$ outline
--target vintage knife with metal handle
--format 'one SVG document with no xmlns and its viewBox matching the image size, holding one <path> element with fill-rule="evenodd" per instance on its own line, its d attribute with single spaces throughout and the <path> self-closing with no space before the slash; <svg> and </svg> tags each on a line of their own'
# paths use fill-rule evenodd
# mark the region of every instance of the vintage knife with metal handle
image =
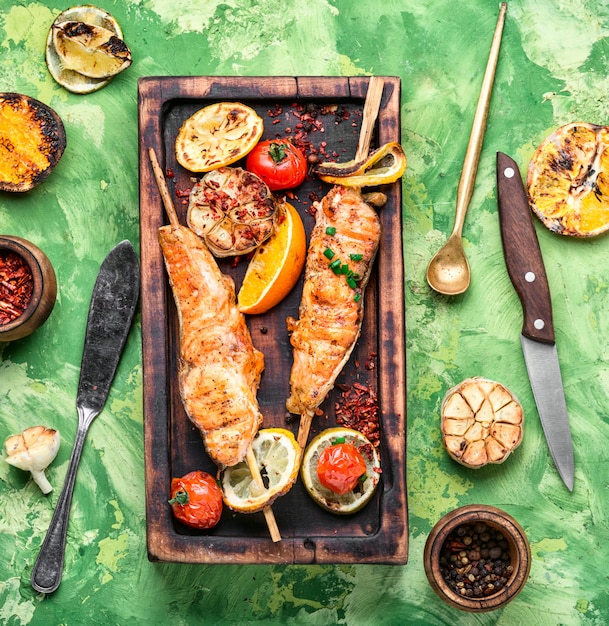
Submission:
<svg viewBox="0 0 609 626">
<path fill-rule="evenodd" d="M 31 575 L 32 588 L 42 593 L 53 593 L 61 582 L 70 509 L 75 480 L 86 434 L 92 422 L 104 407 L 131 325 L 139 295 L 140 279 L 138 258 L 130 242 L 125 240 L 112 249 L 102 264 L 94 287 L 89 309 L 77 398 L 78 426 L 65 482 L 47 533 Z"/>
<path fill-rule="evenodd" d="M 524 314 L 521 342 L 527 369 L 536 404 L 548 446 L 558 472 L 568 489 L 572 491 L 574 483 L 574 462 L 572 441 L 562 380 L 555 341 L 550 291 L 540 248 L 525 190 L 518 168 L 514 160 L 505 154 L 497 152 L 497 182 L 500 225 L 505 259 L 508 273 L 521 302 Z"/>
</svg>

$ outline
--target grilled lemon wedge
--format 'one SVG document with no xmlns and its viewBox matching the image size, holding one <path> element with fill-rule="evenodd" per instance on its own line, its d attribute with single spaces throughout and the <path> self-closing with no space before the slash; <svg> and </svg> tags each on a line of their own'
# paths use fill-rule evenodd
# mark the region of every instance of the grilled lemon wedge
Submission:
<svg viewBox="0 0 609 626">
<path fill-rule="evenodd" d="M 82 36 L 73 38 L 64 36 L 64 25 L 71 23 L 83 24 L 89 27 L 97 27 L 110 33 L 126 46 L 122 41 L 123 35 L 120 26 L 114 17 L 106 11 L 91 5 L 85 5 L 69 8 L 58 15 L 49 29 L 46 46 L 46 62 L 50 73 L 56 82 L 72 93 L 85 94 L 96 91 L 107 85 L 113 78 L 115 74 L 111 74 L 101 77 L 95 77 L 81 72 L 91 73 L 86 66 L 92 64 L 96 66 L 92 73 L 108 73 L 108 68 L 102 69 L 105 62 L 99 62 L 100 58 L 109 57 L 104 53 L 100 54 L 93 48 L 77 43 Z M 121 50 L 123 69 L 128 66 L 125 59 L 130 56 L 124 49 L 122 45 L 113 39 L 112 48 L 116 50 L 118 45 Z M 111 63 L 110 71 L 114 71 L 115 66 Z M 73 66 L 79 70 L 71 69 L 67 66 Z M 58 38 L 61 41 L 57 49 Z"/>
</svg>

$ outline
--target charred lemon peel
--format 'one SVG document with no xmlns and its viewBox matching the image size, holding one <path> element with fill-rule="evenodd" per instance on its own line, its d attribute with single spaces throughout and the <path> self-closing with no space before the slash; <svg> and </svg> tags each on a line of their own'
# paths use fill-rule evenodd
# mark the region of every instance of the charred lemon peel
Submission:
<svg viewBox="0 0 609 626">
<path fill-rule="evenodd" d="M 100 26 L 78 21 L 68 21 L 52 25 L 52 40 L 56 51 L 65 69 L 74 71 L 86 77 L 102 79 L 113 77 L 131 65 L 132 61 L 131 51 L 125 42 L 112 31 Z"/>
<path fill-rule="evenodd" d="M 390 142 L 380 147 L 361 160 L 353 160 L 342 163 L 324 162 L 315 167 L 314 171 L 324 182 L 352 187 L 362 187 L 393 183 L 403 175 L 407 166 L 407 158 L 400 144 L 396 142 Z"/>
<path fill-rule="evenodd" d="M 455 461 L 469 468 L 477 469 L 487 464 L 498 464 L 504 462 L 513 450 L 521 444 L 523 433 L 523 410 L 517 398 L 500 383 L 480 377 L 468 378 L 447 392 L 444 397 L 441 408 L 441 426 L 443 442 L 448 453 Z"/>
<path fill-rule="evenodd" d="M 56 82 L 70 92 L 78 94 L 88 94 L 103 88 L 113 80 L 115 76 L 131 64 L 131 52 L 123 39 L 123 34 L 120 26 L 114 17 L 106 11 L 92 5 L 70 7 L 58 15 L 52 23 L 47 36 L 45 58 L 49 72 Z M 73 24 L 69 28 L 65 30 L 66 24 Z"/>
<path fill-rule="evenodd" d="M 550 134 L 539 146 L 531 159 L 527 174 L 527 187 L 530 205 L 533 211 L 550 231 L 562 235 L 580 237 L 593 237 L 609 231 L 609 127 L 585 122 L 574 122 L 560 127 Z"/>
</svg>

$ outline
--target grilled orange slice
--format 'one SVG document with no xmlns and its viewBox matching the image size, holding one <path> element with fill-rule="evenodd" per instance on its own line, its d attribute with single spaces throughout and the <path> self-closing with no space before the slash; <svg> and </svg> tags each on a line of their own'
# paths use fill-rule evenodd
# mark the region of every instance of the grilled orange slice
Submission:
<svg viewBox="0 0 609 626">
<path fill-rule="evenodd" d="M 296 284 L 304 267 L 307 250 L 305 229 L 300 215 L 292 205 L 285 203 L 278 206 L 275 230 L 268 240 L 258 247 L 248 265 L 238 296 L 238 306 L 241 313 L 258 314 L 266 312 L 286 297 Z"/>
<path fill-rule="evenodd" d="M 66 136 L 63 124 L 56 112 L 45 104 L 31 97 L 16 93 L 0 93 L 0 190 L 12 192 L 24 192 L 33 188 L 46 179 L 61 158 L 66 145 Z"/>
<path fill-rule="evenodd" d="M 528 171 L 527 183 L 530 205 L 547 228 L 559 234 L 580 237 L 592 237 L 609 230 L 609 127 L 580 122 L 575 122 L 558 128 L 538 147 L 531 160 Z"/>
<path fill-rule="evenodd" d="M 512 393 L 500 383 L 479 377 L 475 377 L 465 380 L 448 391 L 443 400 L 441 410 L 441 427 L 444 444 L 449 455 L 460 464 L 473 469 L 477 469 L 489 463 L 502 463 L 521 442 L 523 434 L 523 413 L 521 405 Z"/>
</svg>

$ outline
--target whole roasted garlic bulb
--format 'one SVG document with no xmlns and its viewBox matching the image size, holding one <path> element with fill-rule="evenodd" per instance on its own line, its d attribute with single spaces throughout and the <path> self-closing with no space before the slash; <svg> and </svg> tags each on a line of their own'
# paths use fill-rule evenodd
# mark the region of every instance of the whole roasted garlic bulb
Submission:
<svg viewBox="0 0 609 626">
<path fill-rule="evenodd" d="M 58 452 L 60 443 L 60 436 L 59 431 L 41 426 L 35 426 L 25 430 L 20 434 L 9 436 L 5 442 L 5 448 L 7 453 L 6 462 L 20 469 L 31 472 L 32 477 L 45 495 L 53 490 L 45 474 L 45 470 L 55 458 Z"/>
<path fill-rule="evenodd" d="M 465 466 L 476 469 L 490 463 L 502 463 L 521 442 L 523 434 L 523 411 L 519 402 L 513 394 L 500 383 L 479 377 L 467 379 L 447 392 L 443 400 L 441 410 L 441 426 L 444 445 L 449 455 L 456 461 Z"/>
<path fill-rule="evenodd" d="M 194 185 L 190 194 L 187 218 L 188 226 L 199 236 L 203 238 L 214 256 L 223 257 L 242 255 L 252 251 L 268 239 L 275 229 L 276 204 L 271 192 L 266 184 L 258 176 L 241 168 L 233 167 L 223 167 L 207 173 Z"/>
</svg>

